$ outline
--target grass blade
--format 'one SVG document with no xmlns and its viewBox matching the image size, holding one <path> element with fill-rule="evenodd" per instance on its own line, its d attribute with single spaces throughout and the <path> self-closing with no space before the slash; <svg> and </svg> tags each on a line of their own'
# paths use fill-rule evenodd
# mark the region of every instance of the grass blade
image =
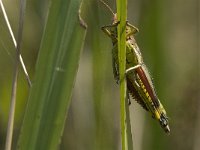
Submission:
<svg viewBox="0 0 200 150">
<path fill-rule="evenodd" d="M 119 62 L 120 81 L 120 112 L 121 130 L 121 134 L 122 150 L 128 150 L 133 149 L 132 140 L 131 129 L 130 122 L 129 109 L 127 99 L 127 89 L 125 72 L 126 70 L 126 31 L 127 11 L 127 0 L 117 0 L 117 16 L 120 23 L 118 26 L 118 48 L 119 54 L 118 52 Z"/>
<path fill-rule="evenodd" d="M 5 20 L 9 31 L 15 47 L 17 50 L 17 43 L 15 39 L 14 34 L 11 27 L 10 23 L 8 19 L 7 14 L 4 7 L 2 0 L 0 0 L 0 6 L 2 10 L 3 14 Z M 25 65 L 22 57 L 20 53 L 20 59 L 19 57 L 21 65 L 23 69 L 25 75 L 28 82 L 29 86 L 31 86 L 31 81 Z"/>
<path fill-rule="evenodd" d="M 31 89 L 30 95 L 22 128 L 20 137 L 18 141 L 18 150 L 27 150 L 44 149 L 53 150 L 58 149 L 60 142 L 68 109 L 69 108 L 72 91 L 76 75 L 82 46 L 85 36 L 85 27 L 83 22 L 78 16 L 79 7 L 81 2 L 80 0 L 73 0 L 69 1 L 63 0 L 52 0 L 46 25 L 45 30 L 42 41 L 36 66 L 36 70 L 35 79 L 33 85 Z"/>
<path fill-rule="evenodd" d="M 20 15 L 19 22 L 18 35 L 16 51 L 16 55 L 14 67 L 14 72 L 12 85 L 11 102 L 9 116 L 7 132 L 5 148 L 5 150 L 11 150 L 12 141 L 13 131 L 14 124 L 15 108 L 16 101 L 17 87 L 17 83 L 19 70 L 20 56 L 20 52 L 22 37 L 23 28 L 24 18 L 25 11 L 26 5 L 26 0 L 21 0 L 20 3 Z"/>
</svg>

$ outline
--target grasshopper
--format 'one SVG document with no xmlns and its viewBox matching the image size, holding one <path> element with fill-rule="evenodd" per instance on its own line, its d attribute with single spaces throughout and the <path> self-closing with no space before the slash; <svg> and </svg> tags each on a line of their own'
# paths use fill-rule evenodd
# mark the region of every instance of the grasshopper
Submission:
<svg viewBox="0 0 200 150">
<path fill-rule="evenodd" d="M 139 48 L 134 37 L 135 34 L 140 31 L 136 28 L 136 27 L 132 25 L 127 21 L 125 31 L 126 29 L 126 76 L 128 93 L 146 110 L 150 112 L 153 118 L 159 121 L 160 125 L 164 130 L 165 132 L 169 134 L 170 130 L 168 120 L 165 109 L 159 100 L 157 95 L 151 78 L 147 68 L 143 60 L 143 58 Z M 102 27 L 103 32 L 111 38 L 113 46 L 112 52 L 113 74 L 118 84 L 119 82 L 119 64 L 118 55 L 117 26 L 121 22 L 117 20 L 117 14 L 112 11 L 112 10 L 104 1 L 100 0 L 110 11 L 113 15 L 113 21 L 111 25 L 107 25 Z"/>
</svg>

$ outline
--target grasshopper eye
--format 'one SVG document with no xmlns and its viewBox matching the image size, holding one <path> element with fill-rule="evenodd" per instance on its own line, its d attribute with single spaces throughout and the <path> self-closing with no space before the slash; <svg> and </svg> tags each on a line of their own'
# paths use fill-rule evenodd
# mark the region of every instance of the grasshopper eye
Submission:
<svg viewBox="0 0 200 150">
<path fill-rule="evenodd" d="M 117 14 L 115 13 L 112 20 L 113 24 L 119 24 L 119 21 L 117 19 Z"/>
</svg>

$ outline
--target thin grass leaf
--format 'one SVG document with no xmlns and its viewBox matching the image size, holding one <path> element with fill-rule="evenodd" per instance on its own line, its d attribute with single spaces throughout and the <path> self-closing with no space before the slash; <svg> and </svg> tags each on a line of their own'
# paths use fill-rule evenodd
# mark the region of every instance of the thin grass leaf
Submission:
<svg viewBox="0 0 200 150">
<path fill-rule="evenodd" d="M 0 6 L 2 10 L 3 15 L 9 31 L 11 37 L 14 45 L 17 50 L 17 44 L 16 40 L 14 36 L 14 34 L 9 21 L 7 15 L 7 14 L 4 7 L 2 0 L 0 0 Z M 25 75 L 27 81 L 29 86 L 31 86 L 31 81 L 25 65 L 22 57 L 20 53 L 20 59 L 19 57 L 21 65 Z"/>
<path fill-rule="evenodd" d="M 17 85 L 19 69 L 20 59 L 20 52 L 22 39 L 23 25 L 24 21 L 24 17 L 26 5 L 26 0 L 21 0 L 20 3 L 20 15 L 19 22 L 18 35 L 16 51 L 16 55 L 14 67 L 14 69 L 13 80 L 12 85 L 11 102 L 9 116 L 8 123 L 7 134 L 6 139 L 5 150 L 11 150 L 12 142 L 13 130 L 14 124 L 14 120 L 16 103 Z"/>
<path fill-rule="evenodd" d="M 131 122 L 130 118 L 129 105 L 127 101 L 126 103 L 126 121 L 127 131 L 126 129 L 127 135 L 127 142 L 128 150 L 133 150 L 133 142 L 131 128 Z"/>
<path fill-rule="evenodd" d="M 85 35 L 85 27 L 83 21 L 81 20 L 78 12 L 81 1 L 77 0 L 65 1 L 67 0 L 52 0 L 50 8 L 47 22 L 43 36 L 43 37 L 36 66 L 36 72 L 34 82 L 32 86 L 24 120 L 21 130 L 21 134 L 18 141 L 18 150 L 33 150 L 38 149 L 45 150 L 43 149 L 53 150 L 58 149 L 60 143 L 65 121 L 69 106 L 75 79 L 78 67 L 81 50 Z"/>
<path fill-rule="evenodd" d="M 127 93 L 127 89 L 125 73 L 126 69 L 126 37 L 125 39 L 126 34 L 126 30 L 127 10 L 127 0 L 117 0 L 117 16 L 120 23 L 118 26 L 118 49 L 119 53 L 118 54 L 119 60 L 119 64 L 120 82 L 120 112 L 121 130 L 121 134 L 122 150 L 127 150 L 132 148 L 132 144 L 130 147 L 130 144 L 132 140 L 129 140 L 131 134 L 130 131 L 130 123 L 128 107 L 126 97 Z M 129 128 L 127 125 L 127 120 L 129 120 Z"/>
</svg>

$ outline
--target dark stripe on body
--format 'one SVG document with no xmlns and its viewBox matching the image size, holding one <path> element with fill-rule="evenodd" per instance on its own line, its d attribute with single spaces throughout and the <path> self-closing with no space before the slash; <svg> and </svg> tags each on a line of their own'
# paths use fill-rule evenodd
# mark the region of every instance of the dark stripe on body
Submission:
<svg viewBox="0 0 200 150">
<path fill-rule="evenodd" d="M 161 105 L 160 104 L 157 97 L 154 93 L 152 88 L 149 82 L 147 77 L 146 76 L 146 75 L 143 70 L 142 67 L 138 67 L 137 69 L 136 67 L 136 71 L 144 85 L 148 93 L 152 100 L 155 105 L 156 109 L 157 108 Z"/>
</svg>

